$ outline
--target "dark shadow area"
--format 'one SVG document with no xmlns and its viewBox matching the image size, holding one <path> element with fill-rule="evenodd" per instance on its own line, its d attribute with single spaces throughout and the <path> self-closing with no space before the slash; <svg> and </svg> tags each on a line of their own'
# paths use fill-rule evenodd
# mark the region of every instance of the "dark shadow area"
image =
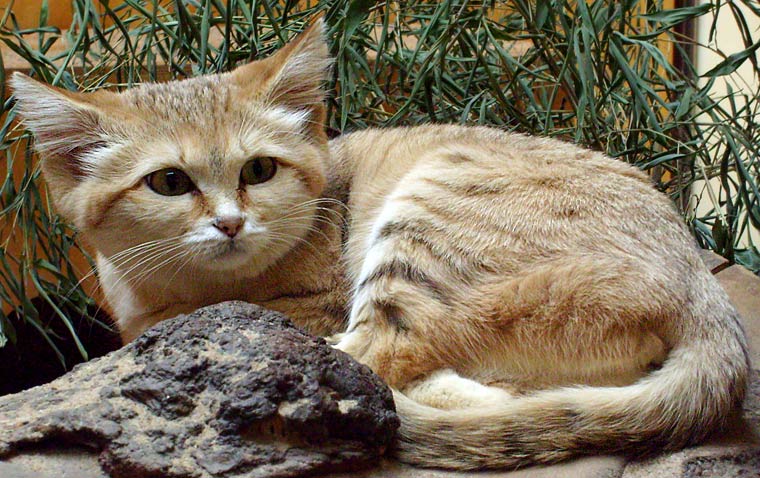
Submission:
<svg viewBox="0 0 760 478">
<path fill-rule="evenodd" d="M 51 332 L 50 336 L 63 355 L 65 364 L 62 364 L 55 352 L 39 331 L 17 314 L 11 314 L 10 319 L 15 329 L 17 337 L 16 344 L 10 342 L 0 349 L 0 395 L 16 393 L 26 389 L 52 381 L 72 369 L 75 365 L 84 361 L 70 333 L 61 320 L 56 317 L 53 308 L 42 299 L 36 298 L 31 301 L 40 313 L 40 320 Z M 121 347 L 121 340 L 111 318 L 101 310 L 95 315 L 100 322 L 111 325 L 111 330 L 85 319 L 72 319 L 75 330 L 91 359 L 102 356 Z"/>
</svg>

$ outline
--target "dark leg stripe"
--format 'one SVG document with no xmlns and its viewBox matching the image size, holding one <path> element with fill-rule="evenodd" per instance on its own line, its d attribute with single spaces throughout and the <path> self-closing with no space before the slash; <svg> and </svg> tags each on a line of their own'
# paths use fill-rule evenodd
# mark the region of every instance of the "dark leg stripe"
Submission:
<svg viewBox="0 0 760 478">
<path fill-rule="evenodd" d="M 415 266 L 399 259 L 394 259 L 380 265 L 367 277 L 358 285 L 358 289 L 361 289 L 368 285 L 372 284 L 383 278 L 399 279 L 430 291 L 435 299 L 446 304 L 448 303 L 448 296 L 444 286 L 432 278 L 426 273 Z"/>
<path fill-rule="evenodd" d="M 488 272 L 492 269 L 473 257 L 466 254 L 466 251 L 449 248 L 446 252 L 428 238 L 431 230 L 436 230 L 435 226 L 428 224 L 418 224 L 414 222 L 388 222 L 381 229 L 376 243 L 389 238 L 398 237 L 424 248 L 433 259 L 445 264 L 456 275 L 466 281 L 472 280 L 473 271 L 479 271 Z"/>
<path fill-rule="evenodd" d="M 372 304 L 374 308 L 382 313 L 384 318 L 388 323 L 399 331 L 405 332 L 409 330 L 409 325 L 400 307 L 391 301 L 387 300 L 374 300 Z"/>
</svg>

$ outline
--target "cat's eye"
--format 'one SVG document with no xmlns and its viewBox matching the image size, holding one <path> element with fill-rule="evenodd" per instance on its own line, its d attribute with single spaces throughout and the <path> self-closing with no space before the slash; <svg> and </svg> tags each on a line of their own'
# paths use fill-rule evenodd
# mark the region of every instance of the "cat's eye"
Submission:
<svg viewBox="0 0 760 478">
<path fill-rule="evenodd" d="M 259 157 L 250 160 L 244 165 L 241 171 L 240 178 L 242 184 L 251 185 L 259 184 L 268 181 L 276 174 L 277 164 L 275 159 L 271 157 Z"/>
<path fill-rule="evenodd" d="M 156 193 L 167 196 L 177 196 L 187 193 L 196 189 L 195 185 L 186 173 L 179 169 L 173 168 L 167 168 L 153 172 L 146 176 L 146 183 Z"/>
</svg>

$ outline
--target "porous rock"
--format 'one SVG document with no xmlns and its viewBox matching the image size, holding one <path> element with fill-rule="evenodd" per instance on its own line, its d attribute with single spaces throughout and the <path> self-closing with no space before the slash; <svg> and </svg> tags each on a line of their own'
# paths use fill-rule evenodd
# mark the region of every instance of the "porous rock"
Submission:
<svg viewBox="0 0 760 478">
<path fill-rule="evenodd" d="M 53 443 L 93 446 L 101 450 L 99 460 L 104 470 L 112 477 L 216 477 L 301 476 L 361 468 L 375 462 L 389 444 L 398 425 L 390 390 L 365 366 L 294 327 L 284 316 L 244 302 L 225 302 L 159 324 L 122 349 L 82 365 L 54 382 L 0 399 L 0 458 L 11 456 L 20 449 Z"/>
</svg>

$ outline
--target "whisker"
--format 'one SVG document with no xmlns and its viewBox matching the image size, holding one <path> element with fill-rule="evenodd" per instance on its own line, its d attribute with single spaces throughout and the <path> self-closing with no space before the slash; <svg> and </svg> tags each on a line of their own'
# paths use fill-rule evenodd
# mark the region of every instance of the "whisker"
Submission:
<svg viewBox="0 0 760 478">
<path fill-rule="evenodd" d="M 307 227 L 306 226 L 305 230 L 311 233 L 320 235 L 327 243 L 331 242 L 330 237 L 316 227 L 311 225 Z M 283 224 L 287 225 L 289 223 L 279 223 L 277 224 L 270 224 L 270 230 L 277 232 L 282 233 L 282 229 L 276 226 L 282 226 Z M 292 236 L 295 237 L 297 236 Z"/>
<path fill-rule="evenodd" d="M 266 232 L 270 239 L 280 240 L 280 243 L 291 244 L 293 240 L 297 241 L 311 248 L 312 252 L 319 253 L 318 249 L 312 244 L 304 238 L 294 235 L 290 234 L 286 234 L 279 231 L 273 231 L 271 230 Z"/>
<path fill-rule="evenodd" d="M 148 241 L 141 243 L 123 250 L 109 257 L 109 260 L 113 260 L 132 251 L 148 246 L 160 244 L 172 241 L 177 240 L 183 237 L 185 235 L 176 236 L 167 238 Z"/>
<path fill-rule="evenodd" d="M 138 254 L 131 256 L 120 261 L 116 267 L 122 267 L 133 261 L 137 261 L 129 267 L 126 271 L 120 271 L 123 275 L 127 275 L 136 268 L 140 267 L 140 266 L 175 250 L 182 247 L 183 243 L 175 243 L 173 244 L 169 244 L 162 248 L 156 248 L 157 250 L 152 249 L 149 251 L 143 251 Z M 147 259 L 144 261 L 141 259 Z"/>
<path fill-rule="evenodd" d="M 137 288 L 155 271 L 171 263 L 182 256 L 187 253 L 187 249 L 181 249 L 175 252 L 174 254 L 158 263 L 142 271 L 136 276 L 134 278 L 130 278 L 129 281 Z"/>
<path fill-rule="evenodd" d="M 317 217 L 305 217 L 303 222 L 307 222 L 310 224 L 315 224 L 332 227 L 334 229 L 340 229 L 344 224 L 337 224 L 327 218 Z M 292 224 L 300 222 L 298 217 L 282 217 L 262 224 L 268 226 L 277 226 L 283 224 Z"/>
<path fill-rule="evenodd" d="M 165 292 L 179 272 L 195 258 L 197 253 L 200 249 L 196 246 L 194 246 L 187 251 L 187 257 L 175 270 L 175 271 L 167 281 L 163 288 L 162 292 Z"/>
<path fill-rule="evenodd" d="M 176 240 L 177 237 L 158 240 L 148 241 L 126 249 L 108 258 L 109 262 L 113 264 L 116 269 L 128 262 L 151 253 L 155 250 L 172 241 Z M 66 299 L 85 281 L 97 273 L 97 267 L 92 267 L 69 291 L 65 297 Z M 99 280 L 96 284 L 95 292 L 101 289 Z"/>
<path fill-rule="evenodd" d="M 134 264 L 125 271 L 120 271 L 119 277 L 111 287 L 115 287 L 120 284 L 122 280 L 126 280 L 129 283 L 136 285 L 133 281 L 138 279 L 129 276 L 130 274 L 137 269 L 147 265 L 148 269 L 144 269 L 138 273 L 137 278 L 143 277 L 147 273 L 153 272 L 158 268 L 153 265 L 156 261 L 161 261 L 162 258 L 175 252 L 182 249 L 183 245 L 181 242 L 176 244 L 172 245 L 154 255 L 150 255 L 145 261 L 141 260 Z M 165 264 L 163 262 L 159 262 L 159 267 Z"/>
<path fill-rule="evenodd" d="M 178 243 L 173 245 L 169 244 L 161 244 L 168 247 L 157 254 L 149 257 L 146 261 L 141 261 L 131 267 L 126 271 L 121 272 L 119 277 L 112 286 L 115 287 L 119 285 L 122 280 L 126 280 L 128 282 L 132 282 L 136 279 L 138 280 L 142 275 L 138 276 L 137 278 L 128 277 L 134 269 L 142 265 L 148 264 L 176 250 L 181 244 Z M 103 310 L 103 306 L 99 303 L 95 313 L 98 314 Z M 97 291 L 102 290 L 102 286 L 99 281 L 95 290 Z M 131 259 L 135 259 L 134 255 Z M 176 237 L 171 239 L 177 239 Z M 122 262 L 123 265 L 126 262 Z M 181 252 L 177 255 L 181 254 Z"/>
<path fill-rule="evenodd" d="M 311 216 L 315 221 L 334 222 L 339 222 L 341 226 L 347 222 L 347 218 L 334 209 L 323 206 L 311 207 L 315 204 L 318 204 L 325 201 L 320 200 L 313 200 L 298 204 L 290 208 L 285 210 L 283 214 L 277 218 L 267 222 L 264 224 L 273 224 L 293 217 L 310 210 L 322 213 L 326 213 L 332 217 L 329 218 L 319 214 Z M 333 204 L 339 204 L 345 208 L 348 207 L 338 201 L 337 201 Z"/>
</svg>

